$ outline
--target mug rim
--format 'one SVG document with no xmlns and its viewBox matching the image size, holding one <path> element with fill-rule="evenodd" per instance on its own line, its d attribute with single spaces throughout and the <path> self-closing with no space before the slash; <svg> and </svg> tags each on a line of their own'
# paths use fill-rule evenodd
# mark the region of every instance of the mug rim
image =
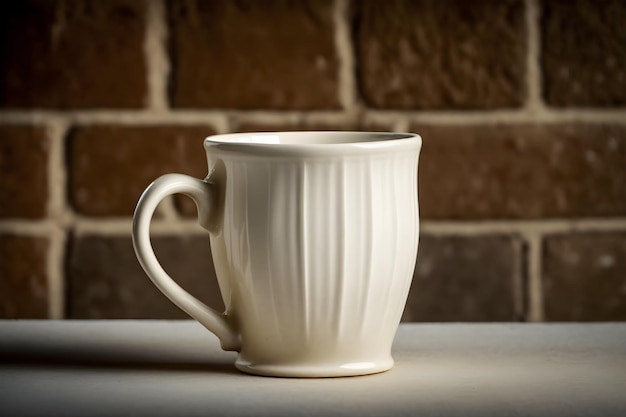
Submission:
<svg viewBox="0 0 626 417">
<path fill-rule="evenodd" d="M 374 154 L 387 151 L 394 151 L 409 150 L 420 151 L 422 140 L 420 135 L 415 133 L 393 132 L 347 131 L 269 131 L 263 132 L 233 133 L 212 135 L 205 138 L 204 143 L 205 149 L 211 149 L 229 152 L 251 154 L 301 156 L 355 154 L 370 153 Z M 279 136 L 286 136 L 287 142 L 280 142 Z M 318 138 L 324 136 L 323 141 Z M 297 137 L 297 142 L 293 140 Z"/>
</svg>

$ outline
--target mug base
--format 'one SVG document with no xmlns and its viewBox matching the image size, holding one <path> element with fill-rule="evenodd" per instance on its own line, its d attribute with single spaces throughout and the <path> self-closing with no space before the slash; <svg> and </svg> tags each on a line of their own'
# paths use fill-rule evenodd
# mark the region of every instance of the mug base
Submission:
<svg viewBox="0 0 626 417">
<path fill-rule="evenodd" d="M 297 378 L 319 378 L 359 376 L 380 373 L 393 368 L 394 362 L 392 358 L 383 361 L 371 362 L 354 362 L 337 365 L 337 364 L 328 365 L 322 364 L 258 364 L 238 358 L 235 364 L 236 368 L 240 371 L 249 374 L 261 376 Z"/>
</svg>

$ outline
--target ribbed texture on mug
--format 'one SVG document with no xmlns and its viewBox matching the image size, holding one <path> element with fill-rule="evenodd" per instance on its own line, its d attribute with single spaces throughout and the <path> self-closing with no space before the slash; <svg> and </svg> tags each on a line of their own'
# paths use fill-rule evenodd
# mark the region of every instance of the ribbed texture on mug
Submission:
<svg viewBox="0 0 626 417">
<path fill-rule="evenodd" d="M 277 349 L 287 356 L 297 351 L 299 356 L 292 359 L 314 358 L 317 352 L 335 351 L 338 356 L 365 357 L 373 352 L 388 352 L 402 312 L 411 281 L 418 242 L 418 208 L 416 194 L 417 157 L 412 154 L 390 154 L 382 156 L 293 161 L 244 160 L 227 163 L 227 181 L 232 182 L 226 188 L 223 232 L 212 238 L 214 248 L 222 244 L 225 256 L 215 259 L 216 267 L 237 275 L 236 279 L 228 279 L 233 307 L 246 320 L 240 320 L 244 345 L 254 345 L 255 356 L 276 357 Z"/>
</svg>

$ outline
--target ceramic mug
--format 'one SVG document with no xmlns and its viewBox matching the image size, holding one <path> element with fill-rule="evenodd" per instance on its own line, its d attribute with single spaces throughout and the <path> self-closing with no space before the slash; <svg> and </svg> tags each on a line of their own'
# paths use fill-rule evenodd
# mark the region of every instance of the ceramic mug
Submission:
<svg viewBox="0 0 626 417">
<path fill-rule="evenodd" d="M 277 132 L 216 135 L 205 139 L 204 145 L 208 159 L 209 175 L 203 180 L 179 174 L 164 175 L 152 183 L 141 196 L 134 215 L 133 244 L 140 263 L 154 283 L 168 298 L 218 337 L 223 349 L 240 352 L 235 364 L 240 371 L 259 375 L 301 377 L 350 376 L 381 372 L 392 368 L 391 346 L 407 299 L 417 254 L 419 231 L 417 188 L 417 170 L 421 139 L 418 135 L 407 133 L 327 132 Z M 154 255 L 149 236 L 149 225 L 156 207 L 164 197 L 181 192 L 192 198 L 198 209 L 199 223 L 208 230 L 213 260 L 226 310 L 221 314 L 208 307 L 180 287 L 163 269 Z"/>
</svg>

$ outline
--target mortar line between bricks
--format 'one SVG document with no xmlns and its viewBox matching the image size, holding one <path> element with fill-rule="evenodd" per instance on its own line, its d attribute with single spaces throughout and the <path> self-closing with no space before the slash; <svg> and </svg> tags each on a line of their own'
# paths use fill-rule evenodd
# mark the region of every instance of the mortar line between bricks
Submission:
<svg viewBox="0 0 626 417">
<path fill-rule="evenodd" d="M 511 242 L 514 251 L 512 264 L 513 272 L 512 274 L 513 306 L 514 315 L 516 320 L 524 321 L 528 321 L 527 302 L 524 300 L 528 293 L 525 287 L 526 283 L 525 274 L 527 275 L 526 259 L 524 255 L 524 245 L 525 241 L 522 239 L 515 239 Z"/>
<path fill-rule="evenodd" d="M 144 52 L 146 61 L 147 91 L 146 104 L 149 109 L 158 112 L 163 112 L 169 110 L 168 95 L 168 79 L 170 71 L 170 66 L 167 49 L 167 40 L 168 32 L 165 8 L 163 0 L 152 0 L 146 3 L 146 28 L 144 40 Z"/>
<path fill-rule="evenodd" d="M 212 125 L 220 130 L 224 130 L 229 118 L 234 118 L 240 123 L 252 122 L 257 123 L 289 123 L 303 119 L 341 123 L 353 121 L 353 115 L 343 111 L 229 111 L 207 110 L 175 110 L 163 112 L 148 110 L 117 110 L 63 111 L 32 110 L 34 111 L 0 111 L 0 124 L 45 124 L 52 119 L 63 118 L 76 125 L 107 124 L 135 126 L 174 125 Z M 400 119 L 405 119 L 409 122 L 436 125 L 463 125 L 541 123 L 604 123 L 626 125 L 626 108 L 610 109 L 546 109 L 538 114 L 525 109 L 478 111 L 420 111 L 368 110 L 362 114 L 365 119 L 374 122 L 393 123 Z"/>
<path fill-rule="evenodd" d="M 156 210 L 157 214 L 163 217 L 164 220 L 170 221 L 174 221 L 179 217 L 175 205 L 174 196 L 167 196 L 160 202 Z"/>
<path fill-rule="evenodd" d="M 160 112 L 165 112 L 169 110 L 168 89 L 168 79 L 170 72 L 170 65 L 167 47 L 167 40 L 168 32 L 165 7 L 163 0 L 153 0 L 147 3 L 147 21 L 145 39 L 145 50 L 147 66 L 148 92 L 147 105 L 151 111 Z M 157 213 L 166 220 L 172 221 L 178 218 L 178 214 L 174 204 L 174 200 L 171 196 L 162 200 L 157 209 Z"/>
<path fill-rule="evenodd" d="M 443 221 L 421 220 L 421 233 L 433 236 L 478 236 L 490 234 L 511 234 L 548 236 L 552 234 L 569 233 L 620 232 L 626 232 L 626 218 L 616 218 L 612 219 L 571 219 L 486 221 Z M 67 229 L 71 228 L 78 234 L 92 233 L 102 235 L 118 235 L 122 233 L 130 233 L 132 226 L 132 217 L 108 218 L 95 218 L 66 214 L 63 227 Z M 3 219 L 0 223 L 0 232 L 29 235 L 48 235 L 57 223 L 50 220 L 37 220 Z M 176 220 L 160 218 L 153 221 L 151 230 L 156 234 L 169 234 L 206 233 L 197 223 L 195 219 L 180 218 Z"/>
<path fill-rule="evenodd" d="M 350 112 L 356 111 L 358 107 L 358 102 L 356 82 L 354 51 L 351 36 L 349 13 L 350 4 L 349 0 L 335 0 L 333 13 L 335 29 L 335 46 L 339 62 L 339 75 L 338 80 L 339 86 L 338 90 L 339 100 L 343 108 Z"/>
<path fill-rule="evenodd" d="M 424 111 L 420 112 L 410 111 L 376 110 L 364 113 L 368 120 L 384 122 L 400 118 L 406 118 L 409 122 L 433 125 L 471 125 L 494 124 L 565 123 L 599 123 L 626 124 L 626 109 L 568 109 L 564 110 L 547 108 L 543 111 L 538 113 L 525 109 L 521 109 L 481 111 L 472 110 L 464 111 Z"/>
<path fill-rule="evenodd" d="M 77 236 L 86 235 L 111 236 L 126 236 L 130 237 L 132 230 L 132 218 L 120 219 L 103 221 L 87 219 L 77 220 L 75 224 L 74 231 Z M 169 235 L 187 236 L 192 235 L 208 235 L 208 232 L 200 226 L 196 220 L 177 220 L 159 219 L 151 222 L 150 233 L 151 236 Z"/>
<path fill-rule="evenodd" d="M 233 126 L 235 122 L 232 117 L 222 113 L 221 117 L 216 117 L 212 124 L 215 129 L 217 134 L 222 134 L 231 133 L 233 130 Z"/>
<path fill-rule="evenodd" d="M 53 222 L 49 219 L 41 220 L 6 219 L 5 219 L 0 222 L 0 233 L 3 234 L 17 235 L 37 237 L 48 237 L 52 235 L 54 226 Z"/>
<path fill-rule="evenodd" d="M 67 176 L 65 170 L 65 138 L 69 130 L 69 126 L 66 120 L 56 118 L 47 122 L 47 133 L 49 144 L 49 155 L 47 171 L 48 185 L 47 216 L 57 223 L 62 223 L 65 217 L 66 211 L 67 192 L 66 189 Z"/>
<path fill-rule="evenodd" d="M 404 118 L 400 118 L 395 121 L 392 126 L 392 130 L 395 132 L 404 133 L 404 132 L 408 132 L 410 128 L 410 123 Z"/>
<path fill-rule="evenodd" d="M 48 178 L 48 200 L 47 215 L 50 223 L 49 232 L 49 241 L 47 265 L 48 289 L 48 317 L 54 319 L 64 319 L 65 286 L 64 279 L 64 269 L 67 233 L 65 225 L 72 215 L 69 211 L 67 204 L 67 177 L 65 155 L 65 142 L 69 127 L 67 121 L 62 119 L 56 119 L 49 122 L 47 131 L 49 143 Z"/>
<path fill-rule="evenodd" d="M 527 281 L 526 286 L 528 311 L 527 312 L 527 321 L 532 322 L 544 322 L 543 295 L 542 270 L 541 266 L 542 262 L 542 251 L 543 239 L 540 234 L 530 232 L 523 235 L 528 246 L 527 273 Z"/>
<path fill-rule="evenodd" d="M 421 231 L 433 235 L 463 235 L 500 234 L 533 233 L 544 235 L 563 233 L 588 232 L 626 231 L 626 218 L 618 218 L 610 219 L 599 218 L 595 219 L 560 219 L 538 220 L 509 220 L 503 221 L 491 220 L 483 221 L 479 220 L 471 221 L 421 221 Z"/>
<path fill-rule="evenodd" d="M 231 130 L 236 131 L 241 123 L 260 124 L 275 124 L 286 123 L 297 124 L 303 121 L 305 114 L 304 112 L 268 112 L 252 111 L 250 112 L 230 112 L 229 120 L 231 120 Z M 326 121 L 329 116 L 339 121 L 344 121 L 346 114 L 342 112 L 324 113 L 317 112 L 313 117 L 316 118 L 312 121 L 318 121 L 317 118 L 322 117 L 322 121 Z M 305 113 L 307 117 L 311 118 L 309 114 Z"/>
<path fill-rule="evenodd" d="M 537 0 L 526 0 L 526 24 L 527 36 L 526 40 L 527 44 L 526 69 L 527 93 L 527 98 L 525 106 L 526 110 L 532 113 L 540 113 L 545 112 L 546 108 L 542 98 L 541 50 L 540 11 Z"/>
<path fill-rule="evenodd" d="M 61 319 L 65 318 L 65 313 L 64 309 L 66 296 L 65 295 L 65 269 L 64 271 L 67 242 L 67 231 L 60 227 L 54 227 L 51 232 L 49 239 L 48 258 L 47 262 L 49 286 L 48 296 L 49 300 L 48 309 L 48 317 L 51 319 Z"/>
</svg>

